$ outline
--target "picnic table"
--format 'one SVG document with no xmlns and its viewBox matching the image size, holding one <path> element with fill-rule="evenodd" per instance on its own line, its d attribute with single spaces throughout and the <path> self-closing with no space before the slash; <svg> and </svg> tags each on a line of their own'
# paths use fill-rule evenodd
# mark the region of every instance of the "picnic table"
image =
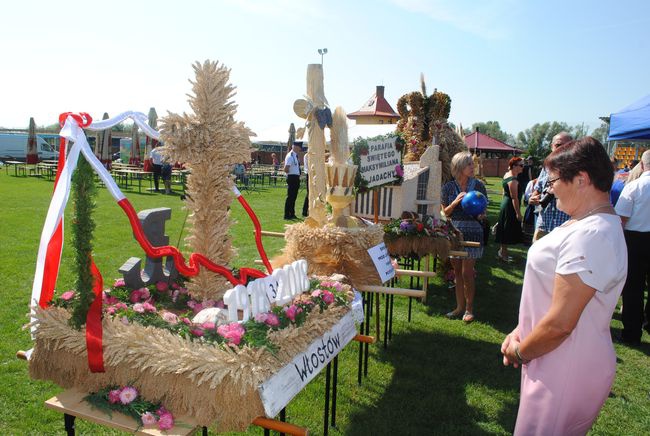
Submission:
<svg viewBox="0 0 650 436">
<path fill-rule="evenodd" d="M 14 169 L 15 176 L 18 176 L 19 169 L 23 175 L 26 175 L 26 170 L 27 166 L 26 162 L 20 161 L 6 161 L 4 162 L 6 169 L 6 173 L 8 174 L 10 164 Z"/>
<path fill-rule="evenodd" d="M 152 172 L 144 171 L 140 169 L 113 169 L 112 172 L 114 177 L 119 184 L 123 184 L 124 188 L 128 188 L 130 178 L 132 185 L 137 179 L 138 185 L 138 192 L 141 193 L 141 183 L 143 179 L 148 179 L 151 188 Z"/>
</svg>

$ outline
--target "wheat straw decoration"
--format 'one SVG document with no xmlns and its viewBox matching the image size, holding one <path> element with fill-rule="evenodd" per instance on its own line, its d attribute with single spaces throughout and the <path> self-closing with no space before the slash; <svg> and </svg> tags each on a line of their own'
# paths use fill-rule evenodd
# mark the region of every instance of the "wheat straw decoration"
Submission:
<svg viewBox="0 0 650 436">
<path fill-rule="evenodd" d="M 192 82 L 192 92 L 187 99 L 193 112 L 180 114 L 170 113 L 162 119 L 160 125 L 161 138 L 164 144 L 163 153 L 173 162 L 183 162 L 191 172 L 187 181 L 187 195 L 186 206 L 190 212 L 189 221 L 190 227 L 186 242 L 192 252 L 203 254 L 217 264 L 227 265 L 233 257 L 231 238 L 228 233 L 231 222 L 228 211 L 233 198 L 231 189 L 234 182 L 231 176 L 232 165 L 250 160 L 251 146 L 249 136 L 255 136 L 243 123 L 235 120 L 237 106 L 232 99 L 235 94 L 235 87 L 229 83 L 230 70 L 217 62 L 206 60 L 203 64 L 196 62 L 193 66 L 196 78 Z M 230 286 L 226 279 L 216 273 L 203 269 L 187 285 L 192 296 L 202 300 L 208 299 L 219 300 Z"/>
</svg>

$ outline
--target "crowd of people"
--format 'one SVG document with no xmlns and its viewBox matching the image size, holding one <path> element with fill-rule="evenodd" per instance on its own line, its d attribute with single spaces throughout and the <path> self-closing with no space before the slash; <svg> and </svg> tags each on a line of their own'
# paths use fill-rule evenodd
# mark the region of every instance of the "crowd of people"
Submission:
<svg viewBox="0 0 650 436">
<path fill-rule="evenodd" d="M 510 160 L 501 184 L 503 191 L 498 220 L 493 229 L 499 248 L 497 256 L 501 262 L 512 263 L 507 247 L 526 242 L 526 235 L 532 236 L 527 256 L 517 326 L 505 338 L 501 347 L 504 365 L 521 367 L 521 397 L 515 431 L 515 435 L 584 435 L 592 426 L 611 389 L 616 370 L 616 359 L 610 331 L 611 320 L 621 294 L 623 329 L 620 342 L 639 346 L 644 328 L 650 334 L 650 302 L 644 302 L 646 284 L 650 284 L 650 254 L 647 249 L 650 243 L 650 150 L 645 152 L 637 166 L 629 174 L 615 202 L 610 196 L 616 170 L 601 143 L 590 136 L 575 140 L 565 131 L 553 137 L 550 153 L 537 176 L 531 161 L 515 157 Z M 474 177 L 474 165 L 470 153 L 462 152 L 452 158 L 453 180 L 443 186 L 441 200 L 444 213 L 463 234 L 465 240 L 483 242 L 485 229 L 479 224 L 481 218 L 466 214 L 460 205 L 464 196 L 473 189 L 487 195 L 484 184 Z M 474 318 L 474 264 L 484 253 L 483 246 L 467 249 L 468 257 L 451 260 L 455 275 L 456 307 L 445 316 L 471 322 Z"/>
</svg>

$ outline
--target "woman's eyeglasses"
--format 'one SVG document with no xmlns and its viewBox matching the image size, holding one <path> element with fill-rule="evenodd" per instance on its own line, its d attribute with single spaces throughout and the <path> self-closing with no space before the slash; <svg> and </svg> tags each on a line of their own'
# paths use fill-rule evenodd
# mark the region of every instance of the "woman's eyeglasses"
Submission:
<svg viewBox="0 0 650 436">
<path fill-rule="evenodd" d="M 561 179 L 559 178 L 561 177 L 555 177 L 557 178 L 547 180 L 546 185 L 550 188 L 552 188 L 555 182 Z"/>
</svg>

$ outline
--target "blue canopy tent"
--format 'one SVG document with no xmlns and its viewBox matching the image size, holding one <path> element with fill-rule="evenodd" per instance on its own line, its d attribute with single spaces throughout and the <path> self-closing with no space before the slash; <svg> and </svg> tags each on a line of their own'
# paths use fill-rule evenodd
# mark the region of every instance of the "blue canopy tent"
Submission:
<svg viewBox="0 0 650 436">
<path fill-rule="evenodd" d="M 650 140 L 650 94 L 643 98 L 624 108 L 618 112 L 611 114 L 608 141 L 617 141 L 626 140 L 630 141 L 637 140 Z"/>
</svg>

